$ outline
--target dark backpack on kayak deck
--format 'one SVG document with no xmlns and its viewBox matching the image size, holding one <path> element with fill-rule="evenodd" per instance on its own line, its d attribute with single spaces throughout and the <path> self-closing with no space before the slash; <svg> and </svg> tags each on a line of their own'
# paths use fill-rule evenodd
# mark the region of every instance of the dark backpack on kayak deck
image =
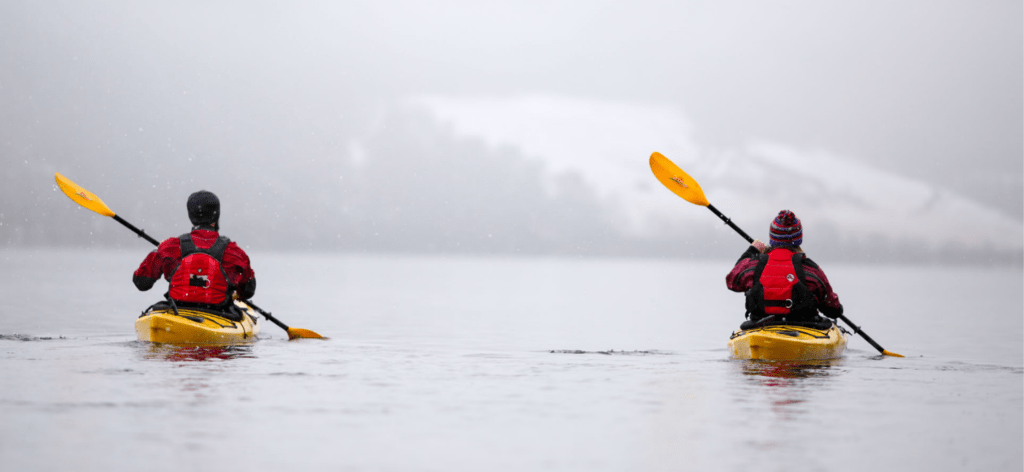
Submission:
<svg viewBox="0 0 1024 472">
<path fill-rule="evenodd" d="M 193 241 L 190 234 L 183 234 L 179 239 L 181 250 L 181 259 L 172 276 L 170 282 L 169 297 L 176 301 L 209 305 L 219 305 L 226 304 L 230 299 L 232 288 L 222 267 L 223 255 L 231 240 L 222 236 L 208 249 L 199 248 Z"/>
<path fill-rule="evenodd" d="M 806 282 L 806 276 L 803 266 L 804 254 L 794 252 L 785 248 L 776 248 L 768 253 L 768 257 L 761 258 L 754 270 L 754 284 L 746 293 L 746 305 L 747 315 L 753 322 L 769 316 L 774 316 L 773 321 L 809 321 L 818 319 L 816 301 Z"/>
</svg>

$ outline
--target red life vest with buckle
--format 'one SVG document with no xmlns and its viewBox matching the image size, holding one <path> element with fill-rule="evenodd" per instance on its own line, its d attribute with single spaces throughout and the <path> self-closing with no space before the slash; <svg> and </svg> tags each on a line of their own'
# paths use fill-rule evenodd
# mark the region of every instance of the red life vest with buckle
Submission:
<svg viewBox="0 0 1024 472">
<path fill-rule="evenodd" d="M 768 253 L 768 257 L 760 260 L 754 272 L 754 284 L 747 294 L 747 309 L 751 319 L 758 319 L 771 315 L 780 320 L 795 320 L 814 319 L 817 315 L 816 301 L 806 282 L 806 277 L 802 263 L 804 255 L 785 248 L 776 248 Z"/>
<path fill-rule="evenodd" d="M 231 289 L 225 272 L 222 267 L 223 255 L 231 240 L 222 236 L 209 248 L 199 248 L 193 241 L 190 234 L 185 234 L 179 237 L 181 253 L 181 259 L 170 280 L 170 297 L 176 301 L 216 305 L 225 303 L 228 299 Z"/>
</svg>

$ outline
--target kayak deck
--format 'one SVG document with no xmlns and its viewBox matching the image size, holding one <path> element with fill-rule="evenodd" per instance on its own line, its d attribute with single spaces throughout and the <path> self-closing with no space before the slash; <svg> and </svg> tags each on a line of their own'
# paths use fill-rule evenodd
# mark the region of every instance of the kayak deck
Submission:
<svg viewBox="0 0 1024 472">
<path fill-rule="evenodd" d="M 741 359 L 778 360 L 799 360 L 832 359 L 842 357 L 847 345 L 849 333 L 833 324 L 828 330 L 823 330 L 791 325 L 773 325 L 734 332 L 728 343 L 734 356 Z"/>
<path fill-rule="evenodd" d="M 135 329 L 139 340 L 160 343 L 187 344 L 228 344 L 249 343 L 255 341 L 260 330 L 260 324 L 256 312 L 242 301 L 234 301 L 235 305 L 240 309 L 243 314 L 240 321 L 234 321 L 213 311 L 182 307 L 178 309 L 176 314 L 172 308 L 152 307 L 141 315 L 135 323 Z"/>
</svg>

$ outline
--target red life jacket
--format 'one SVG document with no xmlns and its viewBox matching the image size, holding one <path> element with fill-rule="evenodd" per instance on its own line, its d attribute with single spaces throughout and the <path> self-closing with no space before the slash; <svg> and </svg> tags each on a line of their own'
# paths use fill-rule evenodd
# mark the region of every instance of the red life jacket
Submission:
<svg viewBox="0 0 1024 472">
<path fill-rule="evenodd" d="M 795 320 L 813 319 L 817 317 L 816 300 L 807 285 L 802 262 L 804 255 L 785 248 L 777 248 L 768 253 L 768 257 L 760 260 L 754 272 L 754 284 L 747 294 L 747 310 L 752 321 L 773 314 L 779 320 Z"/>
<path fill-rule="evenodd" d="M 179 237 L 181 252 L 181 259 L 170 280 L 170 297 L 175 301 L 217 305 L 227 302 L 231 289 L 225 272 L 222 267 L 223 255 L 230 241 L 227 237 L 218 237 L 217 241 L 209 248 L 199 248 L 193 241 L 190 234 L 185 234 Z"/>
</svg>

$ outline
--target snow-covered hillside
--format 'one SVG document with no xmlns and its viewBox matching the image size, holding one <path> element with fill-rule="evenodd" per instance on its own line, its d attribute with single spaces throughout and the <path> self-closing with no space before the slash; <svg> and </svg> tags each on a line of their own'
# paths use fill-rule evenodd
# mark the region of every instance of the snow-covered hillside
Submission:
<svg viewBox="0 0 1024 472">
<path fill-rule="evenodd" d="M 511 98 L 468 98 L 422 97 L 412 100 L 415 105 L 427 108 L 443 123 L 448 123 L 457 135 L 478 138 L 493 146 L 514 146 L 544 162 L 553 175 L 567 171 L 578 171 L 605 199 L 625 216 L 630 233 L 643 237 L 679 225 L 713 225 L 712 214 L 689 204 L 667 191 L 652 177 L 647 160 L 653 150 L 665 154 L 700 182 L 710 202 L 754 236 L 764 238 L 771 218 L 782 208 L 792 209 L 804 222 L 808 238 L 821 234 L 866 241 L 874 239 L 919 243 L 935 248 L 950 244 L 1017 252 L 1024 246 L 1024 224 L 945 189 L 905 176 L 895 175 L 822 150 L 805 150 L 767 141 L 754 141 L 735 149 L 709 149 L 699 144 L 685 115 L 673 108 L 547 96 L 527 96 Z"/>
</svg>

